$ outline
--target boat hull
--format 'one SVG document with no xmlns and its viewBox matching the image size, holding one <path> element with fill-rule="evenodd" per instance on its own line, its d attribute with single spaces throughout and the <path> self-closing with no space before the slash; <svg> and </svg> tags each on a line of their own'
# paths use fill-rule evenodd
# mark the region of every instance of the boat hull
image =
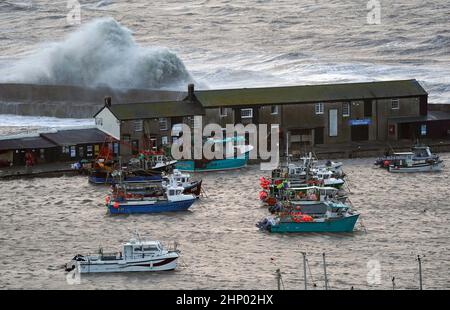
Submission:
<svg viewBox="0 0 450 310">
<path fill-rule="evenodd" d="M 159 175 L 155 175 L 151 176 L 140 176 L 126 177 L 123 181 L 126 183 L 137 183 L 149 181 L 161 181 L 162 177 Z M 111 184 L 115 183 L 115 182 L 114 178 L 110 177 L 106 178 L 107 177 L 103 177 L 89 176 L 89 182 L 93 184 Z"/>
<path fill-rule="evenodd" d="M 115 202 L 111 201 L 107 206 L 108 209 L 111 214 L 127 214 L 150 213 L 173 212 L 180 211 L 184 211 L 189 209 L 195 201 L 197 199 L 187 199 L 189 200 L 175 201 L 157 201 L 153 202 L 149 201 L 129 201 L 119 202 L 118 207 L 114 207 Z"/>
<path fill-rule="evenodd" d="M 275 233 L 293 233 L 316 232 L 352 232 L 358 219 L 359 214 L 355 214 L 347 217 L 332 219 L 322 222 L 299 222 L 301 223 L 293 222 L 281 222 L 278 224 L 270 227 L 270 232 Z"/>
<path fill-rule="evenodd" d="M 97 262 L 81 263 L 77 263 L 77 267 L 80 273 L 101 273 L 124 272 L 163 271 L 174 270 L 177 266 L 178 257 L 169 257 L 165 258 L 161 258 L 148 260 L 144 260 L 135 262 L 119 262 L 113 261 L 109 262 L 107 261 Z"/>
<path fill-rule="evenodd" d="M 189 160 L 179 161 L 175 164 L 175 168 L 181 171 L 190 172 L 199 172 L 220 171 L 225 170 L 238 169 L 246 166 L 248 159 L 245 155 L 245 157 L 231 158 L 217 160 L 213 160 L 206 162 L 201 166 L 197 165 L 196 167 L 196 162 L 193 160 Z"/>
<path fill-rule="evenodd" d="M 429 163 L 421 164 L 414 164 L 413 166 L 409 167 L 400 167 L 392 166 L 394 165 L 389 166 L 388 171 L 394 173 L 401 173 L 428 172 L 437 172 L 442 171 L 443 167 L 443 163 L 441 162 L 436 162 L 438 163 L 427 164 Z"/>
</svg>

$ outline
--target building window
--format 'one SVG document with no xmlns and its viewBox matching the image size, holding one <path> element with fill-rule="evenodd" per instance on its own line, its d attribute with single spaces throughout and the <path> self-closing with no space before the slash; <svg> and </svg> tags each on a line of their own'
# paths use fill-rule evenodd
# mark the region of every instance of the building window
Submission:
<svg viewBox="0 0 450 310">
<path fill-rule="evenodd" d="M 143 120 L 135 120 L 134 123 L 134 131 L 137 132 L 142 132 L 143 130 Z"/>
<path fill-rule="evenodd" d="M 97 117 L 96 119 L 95 117 L 95 124 L 98 126 L 102 126 L 103 124 L 103 119 L 101 117 Z"/>
<path fill-rule="evenodd" d="M 126 134 L 125 133 L 122 137 L 122 140 L 127 143 L 129 143 L 131 138 L 130 135 Z"/>
<path fill-rule="evenodd" d="M 93 155 L 93 146 L 91 145 L 87 145 L 86 150 L 87 148 L 87 157 L 92 157 Z"/>
<path fill-rule="evenodd" d="M 421 137 L 422 136 L 426 136 L 427 134 L 427 126 L 426 124 L 422 124 L 420 128 Z"/>
<path fill-rule="evenodd" d="M 167 122 L 167 118 L 160 118 L 159 121 L 160 130 L 167 130 L 168 126 Z"/>
<path fill-rule="evenodd" d="M 350 115 L 350 103 L 343 103 L 342 114 L 343 117 L 349 117 Z"/>
<path fill-rule="evenodd" d="M 392 99 L 391 102 L 391 109 L 395 109 L 395 110 L 399 109 L 399 99 Z"/>
<path fill-rule="evenodd" d="M 162 136 L 161 141 L 162 141 L 162 145 L 167 145 L 168 143 L 168 137 L 166 136 Z"/>
<path fill-rule="evenodd" d="M 227 115 L 227 108 L 225 108 L 221 107 L 220 110 L 220 116 L 222 117 L 226 117 Z"/>
<path fill-rule="evenodd" d="M 76 147 L 74 146 L 70 146 L 70 157 L 72 158 L 76 157 Z"/>
<path fill-rule="evenodd" d="M 241 118 L 252 118 L 253 116 L 253 109 L 249 108 L 245 109 L 241 109 Z"/>
<path fill-rule="evenodd" d="M 277 115 L 278 113 L 278 107 L 277 105 L 273 105 L 272 107 L 271 105 L 271 114 L 273 115 Z"/>
<path fill-rule="evenodd" d="M 188 118 L 189 126 L 192 128 L 197 128 L 195 127 L 196 125 L 195 118 L 196 117 L 192 116 Z"/>
<path fill-rule="evenodd" d="M 315 114 L 324 114 L 324 104 L 322 103 L 316 103 L 315 106 Z"/>
</svg>

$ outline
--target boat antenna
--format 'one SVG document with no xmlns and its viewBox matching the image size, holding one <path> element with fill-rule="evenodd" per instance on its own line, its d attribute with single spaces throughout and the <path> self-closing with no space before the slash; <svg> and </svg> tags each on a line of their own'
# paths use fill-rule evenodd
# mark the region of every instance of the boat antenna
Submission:
<svg viewBox="0 0 450 310">
<path fill-rule="evenodd" d="M 137 228 L 135 230 L 135 234 L 138 241 L 140 242 L 141 240 L 141 238 Z"/>
<path fill-rule="evenodd" d="M 289 132 L 286 132 L 286 152 L 287 162 L 287 166 L 289 166 Z"/>
<path fill-rule="evenodd" d="M 328 290 L 328 281 L 326 267 L 325 252 L 323 254 L 323 262 L 324 276 L 325 286 L 325 290 Z"/>
</svg>

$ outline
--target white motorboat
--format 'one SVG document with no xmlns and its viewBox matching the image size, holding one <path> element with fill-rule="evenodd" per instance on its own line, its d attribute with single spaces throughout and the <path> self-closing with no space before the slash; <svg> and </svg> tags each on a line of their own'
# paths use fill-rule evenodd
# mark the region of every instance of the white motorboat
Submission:
<svg viewBox="0 0 450 310">
<path fill-rule="evenodd" d="M 137 239 L 132 239 L 123 245 L 123 251 L 116 253 L 104 253 L 101 248 L 98 254 L 90 255 L 76 255 L 70 262 L 66 264 L 66 271 L 70 271 L 75 269 L 81 273 L 95 273 L 118 272 L 156 271 L 175 270 L 180 253 L 177 249 L 171 250 L 166 250 L 159 241 L 149 241 L 141 240 L 137 234 Z"/>
</svg>

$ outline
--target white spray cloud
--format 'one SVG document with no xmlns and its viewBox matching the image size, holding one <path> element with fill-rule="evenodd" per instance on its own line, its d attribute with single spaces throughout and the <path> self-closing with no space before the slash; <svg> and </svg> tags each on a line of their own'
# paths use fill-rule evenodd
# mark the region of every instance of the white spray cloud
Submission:
<svg viewBox="0 0 450 310">
<path fill-rule="evenodd" d="M 176 54 L 165 48 L 148 48 L 139 46 L 133 39 L 131 31 L 121 25 L 112 18 L 102 18 L 81 26 L 79 30 L 71 34 L 63 41 L 50 44 L 39 51 L 19 61 L 2 74 L 3 82 L 79 85 L 92 87 L 106 85 L 115 88 L 142 88 L 163 89 L 174 88 L 185 89 L 187 83 L 192 82 L 192 78 L 183 63 Z"/>
</svg>

